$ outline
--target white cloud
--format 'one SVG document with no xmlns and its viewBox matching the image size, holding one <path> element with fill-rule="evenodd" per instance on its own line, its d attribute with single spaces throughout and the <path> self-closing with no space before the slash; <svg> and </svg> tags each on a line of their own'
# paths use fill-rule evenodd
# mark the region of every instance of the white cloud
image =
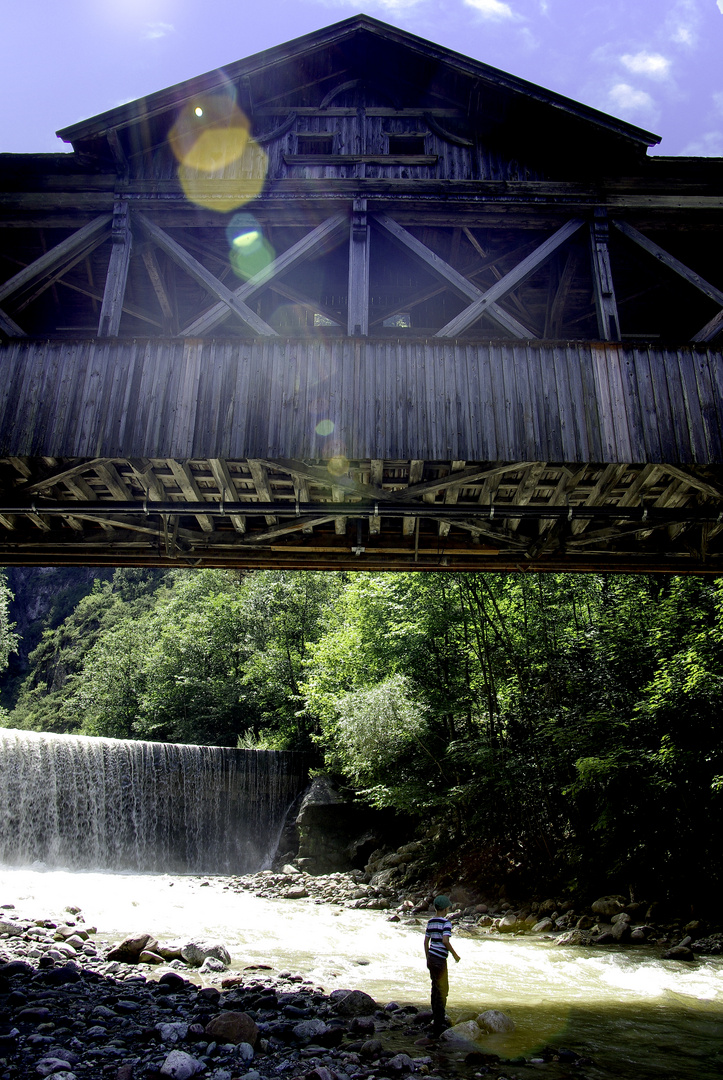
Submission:
<svg viewBox="0 0 723 1080">
<path fill-rule="evenodd" d="M 423 4 L 426 0 L 369 0 L 363 9 L 370 14 L 372 10 L 380 10 L 388 14 L 399 14 L 409 11 Z M 358 0 L 317 0 L 327 7 L 352 7 L 355 11 L 362 10 Z"/>
<path fill-rule="evenodd" d="M 612 104 L 626 113 L 638 112 L 649 112 L 654 106 L 653 98 L 647 92 L 637 89 L 626 83 L 616 83 L 609 92 L 609 98 Z"/>
<path fill-rule="evenodd" d="M 670 60 L 659 53 L 651 53 L 644 51 L 640 51 L 634 54 L 625 54 L 620 57 L 622 64 L 630 71 L 635 74 L 645 75 L 655 79 L 666 79 L 670 72 Z"/>
<path fill-rule="evenodd" d="M 143 36 L 145 40 L 157 40 L 165 37 L 175 32 L 175 27 L 171 24 L 160 22 L 150 22 L 145 25 Z"/>
<path fill-rule="evenodd" d="M 466 5 L 476 10 L 483 18 L 495 21 L 508 20 L 515 20 L 520 17 L 515 13 L 510 5 L 502 0 L 464 0 Z"/>
<path fill-rule="evenodd" d="M 375 0 L 376 6 L 381 8 L 385 11 L 391 13 L 408 11 L 418 6 L 423 0 Z M 355 10 L 359 8 L 359 4 L 356 0 L 352 0 L 351 6 L 355 8 Z"/>
<path fill-rule="evenodd" d="M 671 41 L 676 44 L 688 46 L 692 46 L 696 44 L 698 36 L 697 32 L 700 22 L 700 12 L 695 0 L 677 0 L 666 20 L 666 27 Z"/>
<path fill-rule="evenodd" d="M 719 157 L 723 156 L 723 131 L 712 131 L 703 134 L 702 136 L 686 145 L 680 153 L 683 156 L 708 156 Z"/>
<path fill-rule="evenodd" d="M 718 8 L 723 15 L 723 0 L 716 0 Z"/>
</svg>

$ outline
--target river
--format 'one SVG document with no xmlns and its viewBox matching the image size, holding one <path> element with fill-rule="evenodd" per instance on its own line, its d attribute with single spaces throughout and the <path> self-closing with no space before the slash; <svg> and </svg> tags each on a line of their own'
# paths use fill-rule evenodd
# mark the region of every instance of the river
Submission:
<svg viewBox="0 0 723 1080">
<path fill-rule="evenodd" d="M 461 931 L 456 940 L 461 963 L 451 964 L 448 1012 L 454 1021 L 469 1019 L 488 1008 L 502 1009 L 515 1020 L 515 1033 L 487 1037 L 482 1047 L 505 1058 L 531 1057 L 545 1044 L 570 1048 L 595 1060 L 583 1072 L 593 1080 L 614 1076 L 634 1080 L 665 1076 L 681 1080 L 711 1080 L 723 1073 L 723 957 L 702 959 L 692 964 L 659 960 L 657 951 L 644 947 L 601 949 L 564 948 L 530 937 L 467 936 Z M 222 938 L 232 954 L 234 969 L 261 962 L 302 973 L 327 991 L 343 987 L 364 989 L 382 1003 L 392 1000 L 421 1006 L 427 1004 L 428 982 L 422 954 L 423 919 L 416 925 L 388 922 L 388 913 L 356 910 L 304 901 L 268 900 L 224 888 L 228 879 L 160 875 L 0 869 L 0 903 L 15 904 L 19 915 L 39 917 L 61 912 L 69 903 L 81 907 L 86 923 L 97 925 L 100 936 L 121 937 L 134 930 L 146 930 L 165 940 L 201 936 Z M 571 1075 L 567 1071 L 540 1065 L 546 1077 Z"/>
</svg>

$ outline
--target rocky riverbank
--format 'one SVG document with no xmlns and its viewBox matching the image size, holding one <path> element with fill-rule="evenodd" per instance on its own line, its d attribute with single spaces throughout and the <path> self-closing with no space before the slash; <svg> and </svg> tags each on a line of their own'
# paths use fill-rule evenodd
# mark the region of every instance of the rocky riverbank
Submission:
<svg viewBox="0 0 723 1080">
<path fill-rule="evenodd" d="M 302 975 L 254 964 L 239 974 L 227 971 L 231 959 L 223 943 L 204 941 L 161 943 L 146 932 L 112 943 L 84 922 L 81 910 L 72 907 L 60 917 L 29 920 L 4 904 L 0 948 L 0 1080 L 50 1076 L 58 1080 L 160 1080 L 169 1076 L 181 1080 L 196 1076 L 217 1080 L 406 1080 L 492 1075 L 503 1080 L 561 1062 L 585 1064 L 579 1054 L 557 1048 L 541 1051 L 535 1059 L 505 1063 L 471 1043 L 474 1034 L 510 1030 L 511 1020 L 493 1009 L 445 1033 L 437 1044 L 427 1036 L 431 1015 L 414 1005 L 391 1001 L 381 1004 L 361 990 L 338 989 L 329 993 Z"/>
<path fill-rule="evenodd" d="M 516 905 L 506 900 L 495 901 L 475 896 L 470 890 L 452 887 L 448 892 L 455 906 L 449 918 L 466 935 L 491 934 L 533 934 L 551 938 L 560 946 L 652 945 L 660 949 L 663 959 L 694 960 L 696 955 L 719 955 L 723 953 L 723 934 L 717 926 L 704 924 L 701 920 L 661 920 L 656 917 L 656 905 L 632 902 L 620 895 L 599 897 L 592 904 L 575 906 L 570 902 L 553 898 Z M 372 858 L 364 870 L 313 876 L 291 864 L 245 877 L 231 878 L 225 887 L 238 891 L 247 891 L 267 899 L 306 899 L 314 903 L 388 911 L 388 919 L 422 925 L 428 916 L 436 888 L 408 888 L 404 880 L 410 873 L 419 844 L 408 844 L 397 851 Z"/>
<path fill-rule="evenodd" d="M 360 990 L 338 989 L 330 993 L 304 975 L 256 963 L 238 972 L 239 956 L 231 957 L 224 942 L 196 940 L 158 941 L 150 930 L 119 942 L 86 923 L 77 906 L 44 918 L 29 918 L 9 904 L 0 909 L 0 1080 L 52 1075 L 59 1080 L 155 1080 L 198 1076 L 215 1080 L 409 1080 L 413 1077 L 525 1079 L 541 1072 L 548 1078 L 585 1077 L 589 1062 L 581 1052 L 550 1046 L 525 1059 L 503 1061 L 484 1050 L 484 1033 L 509 1031 L 510 1018 L 493 1009 L 458 1024 L 437 1043 L 429 1040 L 429 1013 L 403 1001 L 378 1002 Z M 509 902 L 460 904 L 452 916 L 458 937 L 528 934 L 547 937 L 561 946 L 597 940 L 598 946 L 646 943 L 674 959 L 688 958 L 673 951 L 686 927 L 645 922 L 648 912 L 626 911 L 622 898 L 603 897 L 587 915 L 552 900 L 514 908 Z M 390 879 L 373 881 L 383 870 L 312 876 L 289 866 L 245 877 L 198 880 L 194 887 L 218 891 L 248 891 L 283 905 L 286 900 L 378 909 L 378 918 L 422 927 L 428 915 L 429 894 L 396 888 Z M 723 935 L 712 931 L 707 938 L 710 953 L 722 952 Z M 706 938 L 690 942 L 702 954 Z M 649 928 L 643 939 L 635 935 L 641 924 Z"/>
</svg>

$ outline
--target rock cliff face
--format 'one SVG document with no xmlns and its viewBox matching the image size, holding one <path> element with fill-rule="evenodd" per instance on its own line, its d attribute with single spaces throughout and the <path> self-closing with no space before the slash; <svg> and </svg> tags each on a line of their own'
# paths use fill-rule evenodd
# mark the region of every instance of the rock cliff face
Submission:
<svg viewBox="0 0 723 1080">
<path fill-rule="evenodd" d="M 394 842 L 398 833 L 403 834 L 404 828 L 394 815 L 375 810 L 346 798 L 337 790 L 328 776 L 320 775 L 313 779 L 303 798 L 295 823 L 299 839 L 298 855 L 294 860 L 299 868 L 313 874 L 322 874 L 364 868 L 371 853 L 376 849 Z M 281 852 L 283 858 L 294 853 Z"/>
<path fill-rule="evenodd" d="M 14 596 L 10 609 L 10 618 L 15 623 L 20 639 L 17 653 L 11 655 L 8 668 L 0 677 L 0 690 L 6 705 L 11 705 L 18 684 L 28 671 L 28 656 L 38 645 L 44 629 L 58 626 L 70 613 L 81 598 L 91 592 L 95 580 L 110 580 L 114 571 L 87 567 L 9 567 L 6 572 L 9 586 Z"/>
</svg>

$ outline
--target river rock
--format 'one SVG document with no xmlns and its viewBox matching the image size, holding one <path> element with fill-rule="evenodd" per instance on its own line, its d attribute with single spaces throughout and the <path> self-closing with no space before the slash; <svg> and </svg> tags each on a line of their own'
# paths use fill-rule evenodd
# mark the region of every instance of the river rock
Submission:
<svg viewBox="0 0 723 1080">
<path fill-rule="evenodd" d="M 25 927 L 9 920 L 0 919 L 0 933 L 4 933 L 13 936 L 21 936 L 25 931 Z"/>
<path fill-rule="evenodd" d="M 369 1015 L 376 1011 L 378 1006 L 375 1000 L 369 995 L 362 991 L 356 990 L 348 992 L 342 996 L 336 998 L 335 1002 L 337 1011 L 340 1015 L 349 1017 Z"/>
<path fill-rule="evenodd" d="M 373 1059 L 378 1057 L 382 1050 L 382 1044 L 380 1040 L 376 1039 L 370 1039 L 363 1042 L 359 1052 L 364 1058 Z"/>
<path fill-rule="evenodd" d="M 207 956 L 204 960 L 199 970 L 199 974 L 218 973 L 227 970 L 227 965 L 225 964 L 219 959 L 213 956 Z"/>
<path fill-rule="evenodd" d="M 145 950 L 156 952 L 159 944 L 150 933 L 138 933 L 127 937 L 107 953 L 107 960 L 128 963 L 137 963 L 141 953 Z"/>
<path fill-rule="evenodd" d="M 183 1022 L 162 1022 L 155 1025 L 155 1030 L 159 1032 L 161 1041 L 172 1045 L 185 1039 L 188 1033 L 189 1025 Z"/>
<path fill-rule="evenodd" d="M 723 934 L 715 933 L 708 937 L 697 940 L 692 943 L 691 947 L 694 951 L 704 955 L 719 955 L 723 954 Z"/>
<path fill-rule="evenodd" d="M 44 1077 L 62 1072 L 67 1073 L 69 1068 L 69 1064 L 67 1060 L 53 1056 L 49 1056 L 39 1060 L 34 1069 L 39 1075 Z"/>
<path fill-rule="evenodd" d="M 591 908 L 594 913 L 608 919 L 624 910 L 625 904 L 625 898 L 618 895 L 601 897 L 592 904 Z"/>
<path fill-rule="evenodd" d="M 531 931 L 534 933 L 539 933 L 548 932 L 553 929 L 553 924 L 551 918 L 545 918 L 534 924 Z"/>
<path fill-rule="evenodd" d="M 464 1044 L 473 1043 L 481 1037 L 483 1033 L 479 1025 L 473 1019 L 453 1026 L 442 1033 L 441 1039 L 452 1044 Z"/>
<path fill-rule="evenodd" d="M 516 931 L 519 927 L 519 921 L 516 915 L 509 913 L 500 918 L 496 928 L 502 933 L 507 933 Z"/>
<path fill-rule="evenodd" d="M 491 1033 L 505 1033 L 515 1031 L 515 1026 L 514 1021 L 502 1011 L 493 1009 L 484 1012 L 477 1016 L 475 1022 L 481 1030 Z"/>
<path fill-rule="evenodd" d="M 164 958 L 158 954 L 145 948 L 141 953 L 138 959 L 138 963 L 143 963 L 151 965 L 160 964 L 164 964 Z"/>
<path fill-rule="evenodd" d="M 169 1053 L 160 1069 L 161 1075 L 171 1077 L 175 1080 L 187 1080 L 205 1070 L 205 1064 L 184 1051 L 174 1050 Z"/>
<path fill-rule="evenodd" d="M 611 934 L 615 942 L 620 942 L 626 939 L 630 933 L 630 928 L 629 917 L 623 913 L 623 914 L 618 920 L 613 923 Z"/>
<path fill-rule="evenodd" d="M 555 945 L 560 946 L 582 946 L 589 943 L 589 935 L 576 928 L 559 935 L 555 940 Z"/>
<path fill-rule="evenodd" d="M 182 959 L 193 966 L 201 966 L 207 957 L 213 957 L 219 960 L 228 967 L 231 962 L 230 954 L 223 943 L 204 940 L 188 942 L 181 950 Z"/>
<path fill-rule="evenodd" d="M 174 971 L 169 971 L 163 973 L 158 980 L 159 984 L 169 986 L 174 993 L 189 985 L 188 981 Z"/>
<path fill-rule="evenodd" d="M 404 1072 L 409 1073 L 414 1071 L 415 1067 L 413 1059 L 408 1055 L 404 1053 L 400 1053 L 386 1061 L 386 1068 L 396 1072 Z"/>
<path fill-rule="evenodd" d="M 327 1024 L 323 1021 L 319 1019 L 309 1019 L 301 1021 L 293 1027 L 292 1031 L 295 1038 L 300 1042 L 304 1042 L 308 1043 L 318 1036 L 323 1035 L 329 1030 Z"/>
<path fill-rule="evenodd" d="M 255 1047 L 259 1034 L 259 1030 L 253 1019 L 244 1012 L 225 1011 L 210 1019 L 205 1028 L 205 1033 L 218 1042 L 229 1043 L 236 1045 L 245 1041 Z"/>
<path fill-rule="evenodd" d="M 677 945 L 663 953 L 662 958 L 664 959 L 684 961 L 690 962 L 695 960 L 695 956 L 692 950 L 686 946 Z"/>
</svg>

